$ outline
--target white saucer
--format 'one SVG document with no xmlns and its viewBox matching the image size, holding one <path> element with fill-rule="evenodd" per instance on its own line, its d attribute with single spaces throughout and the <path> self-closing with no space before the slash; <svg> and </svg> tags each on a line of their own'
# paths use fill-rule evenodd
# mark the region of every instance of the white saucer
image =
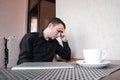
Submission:
<svg viewBox="0 0 120 80">
<path fill-rule="evenodd" d="M 75 62 L 78 63 L 80 66 L 92 68 L 101 68 L 106 66 L 111 63 L 109 62 L 111 61 L 104 61 L 100 63 L 93 64 L 87 63 L 85 63 L 85 60 L 79 60 Z"/>
</svg>

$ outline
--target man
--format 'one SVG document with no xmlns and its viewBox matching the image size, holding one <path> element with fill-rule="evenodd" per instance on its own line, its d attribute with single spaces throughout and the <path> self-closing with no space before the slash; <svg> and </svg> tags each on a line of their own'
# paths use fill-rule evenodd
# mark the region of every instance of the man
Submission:
<svg viewBox="0 0 120 80">
<path fill-rule="evenodd" d="M 20 64 L 24 62 L 51 62 L 56 54 L 57 54 L 64 59 L 69 60 L 70 60 L 71 56 L 71 51 L 69 46 L 68 43 L 65 32 L 65 29 L 66 27 L 64 23 L 61 19 L 57 18 L 54 18 L 50 20 L 47 26 L 44 30 L 43 32 L 39 32 L 29 33 L 24 36 L 20 44 L 20 52 L 19 59 L 17 64 Z M 56 38 L 60 37 L 62 41 L 63 45 L 62 47 L 56 39 Z"/>
</svg>

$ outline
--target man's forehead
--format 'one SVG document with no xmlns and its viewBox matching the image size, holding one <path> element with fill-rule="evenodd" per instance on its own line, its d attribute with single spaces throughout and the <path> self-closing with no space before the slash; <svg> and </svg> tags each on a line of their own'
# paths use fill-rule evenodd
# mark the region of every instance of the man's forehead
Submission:
<svg viewBox="0 0 120 80">
<path fill-rule="evenodd" d="M 58 28 L 57 30 L 64 32 L 66 30 L 63 28 Z"/>
<path fill-rule="evenodd" d="M 57 24 L 59 25 L 55 25 L 59 28 L 65 29 L 63 28 L 65 27 L 61 24 Z"/>
<path fill-rule="evenodd" d="M 64 26 L 61 24 L 59 24 L 58 27 L 58 29 L 60 29 L 64 30 Z"/>
</svg>

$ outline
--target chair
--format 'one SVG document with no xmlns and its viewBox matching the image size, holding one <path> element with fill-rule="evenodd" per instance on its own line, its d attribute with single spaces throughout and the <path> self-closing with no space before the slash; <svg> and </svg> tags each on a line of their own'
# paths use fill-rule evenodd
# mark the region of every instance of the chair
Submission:
<svg viewBox="0 0 120 80">
<path fill-rule="evenodd" d="M 0 37 L 0 68 L 4 68 L 5 66 L 5 56 L 4 52 L 5 46 L 4 45 L 5 41 L 4 43 L 4 37 Z"/>
<path fill-rule="evenodd" d="M 7 45 L 8 51 L 8 62 L 7 67 L 12 67 L 17 65 L 18 58 L 19 54 L 20 51 L 19 46 L 21 39 L 21 37 L 10 36 L 6 39 L 8 39 Z"/>
</svg>

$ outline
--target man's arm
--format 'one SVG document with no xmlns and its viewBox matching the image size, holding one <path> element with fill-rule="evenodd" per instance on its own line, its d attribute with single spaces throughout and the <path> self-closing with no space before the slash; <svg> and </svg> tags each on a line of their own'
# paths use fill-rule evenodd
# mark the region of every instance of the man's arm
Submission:
<svg viewBox="0 0 120 80">
<path fill-rule="evenodd" d="M 63 59 L 70 60 L 71 56 L 71 50 L 69 46 L 68 41 L 66 35 L 66 33 L 65 32 L 61 33 L 61 37 L 60 35 L 63 45 L 63 47 L 59 44 L 57 48 L 57 52 L 59 56 L 63 58 Z"/>
<path fill-rule="evenodd" d="M 63 42 L 63 46 L 62 46 L 58 43 L 60 45 L 58 45 L 56 53 L 61 57 L 64 59 L 69 60 L 70 60 L 71 56 L 71 50 L 68 44 L 68 42 Z"/>
<path fill-rule="evenodd" d="M 20 45 L 20 51 L 19 58 L 17 63 L 18 65 L 24 62 L 30 62 L 32 56 L 31 52 L 32 48 L 32 44 L 30 40 L 31 36 L 31 34 L 29 33 L 25 35 L 22 39 Z"/>
</svg>

